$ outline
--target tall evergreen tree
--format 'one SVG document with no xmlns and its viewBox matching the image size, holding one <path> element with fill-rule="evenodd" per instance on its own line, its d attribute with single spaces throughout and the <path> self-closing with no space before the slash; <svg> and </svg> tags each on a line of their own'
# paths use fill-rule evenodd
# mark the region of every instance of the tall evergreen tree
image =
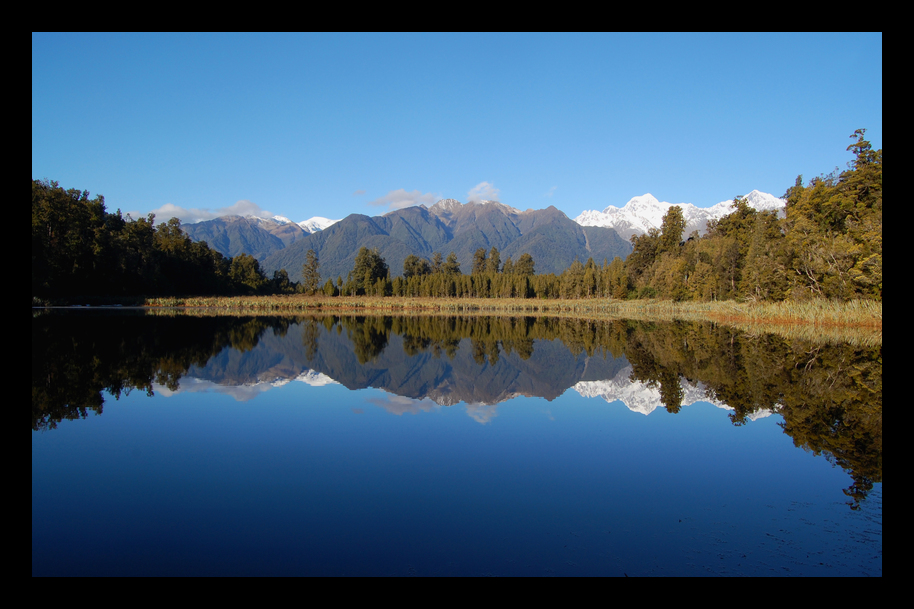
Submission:
<svg viewBox="0 0 914 609">
<path fill-rule="evenodd" d="M 528 253 L 523 253 L 518 259 L 514 266 L 514 272 L 517 274 L 526 276 L 535 274 L 535 262 L 532 256 Z"/>
<path fill-rule="evenodd" d="M 352 273 L 352 279 L 356 292 L 360 294 L 370 293 L 374 290 L 379 279 L 387 279 L 389 270 L 385 260 L 376 249 L 369 249 L 365 247 L 361 247 L 356 257 L 354 267 Z"/>
<path fill-rule="evenodd" d="M 485 248 L 479 247 L 474 253 L 473 259 L 472 274 L 476 275 L 486 272 L 488 260 L 487 259 L 487 253 Z"/>
<path fill-rule="evenodd" d="M 497 248 L 493 246 L 490 251 L 488 260 L 486 264 L 486 272 L 493 274 L 498 274 L 501 270 L 501 265 L 500 254 Z"/>
<path fill-rule="evenodd" d="M 442 273 L 449 275 L 456 275 L 460 274 L 460 265 L 455 252 L 451 252 L 447 257 L 445 262 L 441 268 Z"/>
<path fill-rule="evenodd" d="M 319 270 L 319 259 L 316 253 L 313 249 L 309 249 L 306 255 L 306 261 L 303 265 L 302 270 L 302 289 L 306 294 L 313 295 L 320 289 L 321 277 Z"/>
<path fill-rule="evenodd" d="M 403 274 L 403 278 L 407 280 L 414 276 L 423 276 L 431 273 L 431 266 L 427 260 L 420 258 L 413 254 L 408 255 L 404 261 Z"/>
<path fill-rule="evenodd" d="M 668 211 L 663 217 L 662 221 L 659 248 L 660 252 L 672 252 L 677 250 L 681 241 L 686 224 L 681 206 L 675 205 L 671 205 Z"/>
</svg>

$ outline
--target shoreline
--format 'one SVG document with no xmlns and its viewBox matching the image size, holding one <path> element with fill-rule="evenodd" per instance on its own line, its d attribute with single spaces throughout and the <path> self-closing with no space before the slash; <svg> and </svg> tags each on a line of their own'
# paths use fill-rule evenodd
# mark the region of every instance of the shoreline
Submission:
<svg viewBox="0 0 914 609">
<path fill-rule="evenodd" d="M 471 313 L 518 315 L 562 314 L 574 316 L 609 318 L 643 318 L 703 320 L 725 323 L 738 323 L 856 327 L 882 330 L 882 302 L 859 300 L 843 302 L 816 300 L 801 302 L 740 302 L 730 301 L 702 302 L 677 302 L 661 300 L 566 299 L 499 299 L 342 296 L 338 297 L 294 295 L 277 296 L 223 297 L 170 297 L 146 299 L 143 306 L 151 308 L 161 307 L 210 308 L 238 311 L 306 313 L 320 311 L 353 311 L 399 313 L 427 311 L 440 314 Z"/>
<path fill-rule="evenodd" d="M 91 306 L 85 303 L 42 307 L 33 303 L 33 311 L 45 308 L 84 310 L 90 309 L 143 310 L 154 315 L 225 316 L 375 316 L 382 315 L 434 316 L 447 315 L 472 316 L 522 316 L 551 317 L 600 322 L 627 320 L 647 322 L 704 322 L 722 325 L 752 334 L 773 333 L 787 338 L 808 340 L 817 343 L 849 342 L 863 346 L 882 345 L 882 302 L 858 301 L 839 302 L 824 300 L 772 303 L 723 301 L 711 302 L 676 302 L 660 300 L 621 300 L 593 299 L 571 300 L 423 298 L 395 297 L 333 297 L 296 295 L 277 296 L 219 297 L 175 297 L 151 298 L 129 304 L 117 304 L 110 301 Z"/>
</svg>

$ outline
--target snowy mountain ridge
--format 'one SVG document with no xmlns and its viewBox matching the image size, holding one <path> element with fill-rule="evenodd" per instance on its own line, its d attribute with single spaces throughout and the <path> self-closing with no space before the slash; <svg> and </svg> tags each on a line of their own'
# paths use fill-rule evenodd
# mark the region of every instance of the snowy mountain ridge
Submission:
<svg viewBox="0 0 914 609">
<path fill-rule="evenodd" d="M 241 216 L 258 224 L 270 230 L 270 225 L 296 225 L 301 228 L 304 232 L 311 234 L 318 232 L 340 221 L 319 216 L 316 216 L 300 222 L 295 222 L 286 217 L 278 215 L 274 215 L 268 218 L 251 214 Z"/>
<path fill-rule="evenodd" d="M 601 211 L 593 210 L 584 211 L 574 219 L 579 225 L 607 227 L 615 229 L 621 237 L 627 240 L 633 235 L 645 234 L 652 228 L 660 229 L 663 217 L 672 205 L 676 205 L 682 208 L 686 226 L 683 235 L 685 237 L 695 230 L 704 235 L 709 220 L 722 218 L 731 212 L 732 200 L 723 201 L 707 208 L 700 208 L 690 203 L 677 203 L 661 202 L 649 193 L 631 198 L 622 208 L 610 205 Z M 773 195 L 754 190 L 744 197 L 752 208 L 761 211 L 778 210 L 782 215 L 786 201 Z"/>
<path fill-rule="evenodd" d="M 614 378 L 596 381 L 581 381 L 570 387 L 584 398 L 601 398 L 607 402 L 621 401 L 630 411 L 648 415 L 662 405 L 661 396 L 659 387 L 651 387 L 644 382 L 631 380 L 632 366 L 629 365 L 619 371 Z M 703 383 L 693 384 L 682 378 L 680 382 L 683 390 L 682 406 L 686 406 L 699 402 L 705 402 L 726 410 L 734 410 L 730 406 L 709 396 Z M 765 410 L 748 417 L 753 420 L 769 416 L 773 412 Z"/>
</svg>

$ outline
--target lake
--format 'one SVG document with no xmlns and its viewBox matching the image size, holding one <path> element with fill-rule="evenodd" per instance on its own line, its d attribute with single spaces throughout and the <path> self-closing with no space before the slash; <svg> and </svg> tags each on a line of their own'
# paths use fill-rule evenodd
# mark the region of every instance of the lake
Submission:
<svg viewBox="0 0 914 609">
<path fill-rule="evenodd" d="M 196 312 L 75 308 L 32 311 L 32 575 L 528 576 L 882 576 L 882 344 L 878 341 L 799 337 L 734 329 L 710 323 L 607 321 L 539 317 L 322 315 L 245 317 Z"/>
</svg>

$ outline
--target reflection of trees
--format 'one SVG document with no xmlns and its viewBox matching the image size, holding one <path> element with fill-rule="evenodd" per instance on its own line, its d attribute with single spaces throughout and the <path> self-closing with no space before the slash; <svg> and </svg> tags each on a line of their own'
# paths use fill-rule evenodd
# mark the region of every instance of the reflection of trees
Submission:
<svg viewBox="0 0 914 609">
<path fill-rule="evenodd" d="M 450 360 L 435 371 L 404 366 L 410 372 L 395 381 L 408 393 L 439 389 L 448 367 L 455 364 L 461 344 L 470 351 L 461 359 L 481 367 L 472 387 L 479 399 L 505 395 L 507 385 L 522 377 L 536 380 L 523 391 L 536 389 L 536 395 L 557 395 L 582 377 L 568 368 L 582 355 L 626 357 L 632 368 L 631 379 L 659 389 L 662 403 L 671 414 L 680 411 L 683 397 L 683 381 L 704 384 L 709 399 L 732 407 L 731 420 L 739 426 L 761 411 L 775 411 L 783 416 L 782 427 L 798 447 L 824 457 L 849 472 L 854 483 L 845 491 L 856 503 L 882 478 L 882 371 L 881 346 L 826 344 L 768 334 L 749 334 L 719 325 L 688 322 L 663 323 L 559 318 L 460 316 L 425 316 L 195 317 L 158 317 L 125 311 L 115 314 L 81 310 L 32 317 L 32 428 L 53 429 L 59 420 L 81 418 L 103 409 L 102 389 L 117 397 L 136 389 L 151 394 L 154 382 L 173 388 L 192 365 L 202 367 L 227 346 L 246 352 L 258 345 L 267 328 L 280 337 L 295 323 L 301 324 L 304 357 L 311 363 L 338 346 L 333 333 L 347 337 L 357 363 L 383 369 L 389 356 L 383 353 L 393 335 L 403 336 L 401 359 L 425 354 Z M 356 384 L 373 382 L 374 374 L 366 374 Z M 451 387 L 453 399 L 464 399 Z M 547 346 L 536 347 L 536 341 L 549 341 Z M 568 351 L 555 347 L 559 340 Z"/>
<path fill-rule="evenodd" d="M 845 492 L 857 501 L 881 478 L 882 432 L 881 346 L 863 347 L 850 344 L 818 344 L 806 339 L 790 339 L 771 334 L 748 334 L 725 326 L 693 322 L 596 321 L 570 318 L 439 316 L 372 318 L 335 318 L 347 327 L 362 363 L 378 355 L 391 333 L 404 335 L 404 351 L 410 357 L 426 351 L 438 357 L 445 353 L 452 359 L 462 339 L 469 339 L 472 358 L 478 365 L 494 367 L 502 356 L 515 352 L 524 360 L 534 355 L 534 340 L 559 340 L 573 353 L 625 355 L 632 367 L 632 379 L 659 390 L 663 405 L 671 414 L 681 410 L 684 382 L 704 384 L 710 399 L 733 408 L 730 417 L 734 425 L 741 425 L 758 412 L 775 411 L 784 416 L 783 428 L 798 447 L 823 455 L 849 472 L 855 483 Z M 387 319 L 379 330 L 377 319 Z"/>
<path fill-rule="evenodd" d="M 352 341 L 354 351 L 360 364 L 364 364 L 374 360 L 379 356 L 387 345 L 391 330 L 391 317 L 368 317 L 360 316 L 353 318 L 346 318 L 350 321 L 346 325 L 349 332 L 349 336 Z"/>
<path fill-rule="evenodd" d="M 106 390 L 117 398 L 138 389 L 152 396 L 154 382 L 176 390 L 180 379 L 191 365 L 205 366 L 209 359 L 227 346 L 246 351 L 255 345 L 264 331 L 271 327 L 282 333 L 293 321 L 280 318 L 253 318 L 213 317 L 202 318 L 145 316 L 140 312 L 61 311 L 32 317 L 32 430 L 54 429 L 59 421 L 86 417 L 89 412 L 102 413 L 104 401 L 101 391 Z"/>
<path fill-rule="evenodd" d="M 751 335 L 711 324 L 674 323 L 670 324 L 632 324 L 626 355 L 633 367 L 632 379 L 660 386 L 664 404 L 671 413 L 671 404 L 679 404 L 674 387 L 680 378 L 702 382 L 707 388 L 709 398 L 732 407 L 731 420 L 737 425 L 744 424 L 749 416 L 764 410 L 776 411 L 784 417 L 782 426 L 796 446 L 825 457 L 849 472 L 854 483 L 844 492 L 856 502 L 863 498 L 874 484 L 882 480 L 882 371 L 881 346 L 865 347 L 850 345 L 815 344 L 808 340 L 790 340 L 771 334 Z"/>
<path fill-rule="evenodd" d="M 302 328 L 302 338 L 305 349 L 305 356 L 309 361 L 314 359 L 318 349 L 319 330 L 317 320 L 309 319 L 301 322 Z"/>
</svg>

